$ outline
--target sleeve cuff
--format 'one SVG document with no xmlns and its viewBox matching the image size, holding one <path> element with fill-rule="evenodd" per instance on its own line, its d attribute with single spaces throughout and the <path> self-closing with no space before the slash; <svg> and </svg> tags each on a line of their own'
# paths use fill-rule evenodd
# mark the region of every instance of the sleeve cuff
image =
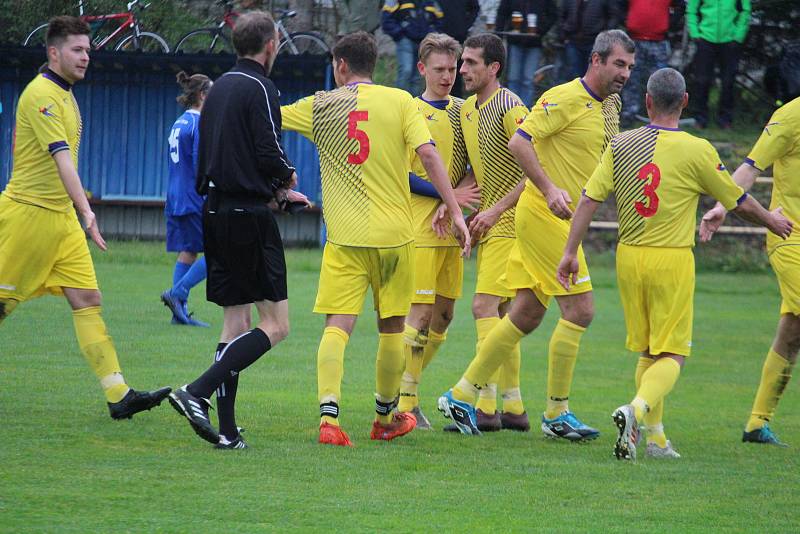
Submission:
<svg viewBox="0 0 800 534">
<path fill-rule="evenodd" d="M 599 200 L 594 198 L 588 193 L 587 193 L 586 189 L 583 189 L 582 191 L 582 195 L 591 200 L 595 202 L 602 203 L 605 201 L 603 200 Z"/>
<path fill-rule="evenodd" d="M 744 193 L 737 199 L 736 204 L 737 207 L 741 205 L 747 198 L 748 197 L 748 193 Z"/>
<path fill-rule="evenodd" d="M 756 169 L 763 172 L 764 169 L 762 169 L 756 165 L 755 161 L 752 159 L 748 157 L 749 158 L 745 158 L 744 163 L 751 166 Z"/>
<path fill-rule="evenodd" d="M 516 129 L 516 134 L 519 135 L 529 141 L 531 141 L 533 137 L 521 128 Z"/>
<path fill-rule="evenodd" d="M 57 141 L 48 145 L 48 151 L 51 156 L 56 153 L 62 150 L 68 150 L 70 145 L 65 141 Z"/>
</svg>

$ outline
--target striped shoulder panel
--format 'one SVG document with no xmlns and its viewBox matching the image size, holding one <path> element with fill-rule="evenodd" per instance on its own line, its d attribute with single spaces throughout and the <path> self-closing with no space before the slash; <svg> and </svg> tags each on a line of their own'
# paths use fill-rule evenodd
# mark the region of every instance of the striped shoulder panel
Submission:
<svg viewBox="0 0 800 534">
<path fill-rule="evenodd" d="M 643 234 L 646 226 L 646 218 L 641 215 L 636 207 L 637 203 L 646 202 L 643 192 L 645 181 L 639 177 L 640 170 L 653 160 L 659 130 L 645 127 L 641 127 L 615 136 L 611 141 L 611 148 L 613 159 L 613 178 L 619 225 L 619 240 L 629 244 L 636 244 Z"/>
<path fill-rule="evenodd" d="M 453 134 L 453 149 L 452 160 L 450 164 L 449 173 L 451 181 L 451 185 L 455 186 L 461 179 L 466 171 L 468 159 L 465 139 L 461 125 L 461 120 L 460 113 L 464 100 L 455 97 L 451 97 L 451 103 L 446 110 Z"/>
</svg>

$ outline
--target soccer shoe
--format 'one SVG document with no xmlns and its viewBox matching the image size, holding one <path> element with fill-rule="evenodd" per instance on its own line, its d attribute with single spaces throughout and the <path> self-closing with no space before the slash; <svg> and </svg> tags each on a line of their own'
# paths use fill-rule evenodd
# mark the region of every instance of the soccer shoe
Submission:
<svg viewBox="0 0 800 534">
<path fill-rule="evenodd" d="M 135 414 L 142 411 L 147 410 L 159 405 L 171 392 L 171 388 L 165 387 L 149 392 L 142 392 L 131 389 L 128 392 L 119 402 L 113 403 L 107 403 L 111 417 L 116 420 L 125 419 L 130 419 Z"/>
<path fill-rule="evenodd" d="M 572 441 L 586 441 L 595 439 L 600 435 L 599 431 L 582 423 L 572 412 L 564 411 L 557 417 L 550 419 L 545 418 L 543 413 L 542 418 L 541 429 L 546 437 L 559 438 L 563 438 Z"/>
<path fill-rule="evenodd" d="M 218 443 L 214 445 L 214 448 L 223 450 L 244 449 L 249 448 L 245 441 L 244 441 L 240 433 L 232 440 L 228 440 L 224 435 L 220 434 L 220 438 Z"/>
<path fill-rule="evenodd" d="M 612 414 L 612 418 L 619 431 L 619 435 L 614 447 L 614 455 L 619 460 L 636 460 L 636 444 L 638 440 L 639 431 L 634 409 L 630 404 L 618 407 Z"/>
<path fill-rule="evenodd" d="M 182 302 L 172 295 L 170 290 L 166 290 L 159 296 L 164 305 L 168 307 L 173 314 L 173 317 L 178 323 L 186 325 L 190 324 L 190 320 L 183 306 Z"/>
<path fill-rule="evenodd" d="M 788 444 L 781 442 L 769 427 L 769 425 L 765 423 L 763 427 L 747 432 L 748 431 L 743 432 L 742 442 L 766 444 L 784 447 L 788 447 Z"/>
<path fill-rule="evenodd" d="M 208 412 L 211 407 L 211 403 L 206 399 L 194 396 L 187 391 L 187 386 L 186 385 L 169 394 L 169 399 L 170 403 L 177 412 L 187 418 L 194 431 L 203 439 L 215 445 L 220 442 L 220 436 L 216 429 L 212 426 L 208 417 Z"/>
<path fill-rule="evenodd" d="M 323 421 L 319 428 L 319 437 L 318 442 L 321 444 L 326 444 L 338 446 L 345 446 L 352 447 L 354 446 L 345 432 L 338 426 Z"/>
<path fill-rule="evenodd" d="M 416 418 L 416 429 L 423 430 L 431 430 L 432 426 L 427 418 L 421 411 L 420 406 L 416 406 L 409 412 Z"/>
<path fill-rule="evenodd" d="M 449 390 L 438 399 L 438 410 L 447 418 L 451 418 L 462 434 L 475 435 L 480 435 L 481 433 L 477 426 L 476 413 L 475 407 L 468 403 L 454 399 L 452 395 L 452 390 Z"/>
<path fill-rule="evenodd" d="M 407 412 L 405 413 L 395 413 L 393 414 L 391 423 L 385 424 L 381 423 L 377 420 L 374 421 L 370 435 L 371 440 L 380 440 L 391 441 L 391 440 L 409 433 L 415 428 L 417 421 L 413 414 Z"/>
<path fill-rule="evenodd" d="M 519 414 L 515 414 L 504 412 L 502 412 L 500 416 L 502 429 L 524 432 L 528 432 L 530 429 L 530 425 L 528 416 L 526 412 Z"/>
<path fill-rule="evenodd" d="M 672 446 L 671 441 L 667 440 L 665 448 L 660 447 L 654 442 L 648 442 L 646 449 L 646 456 L 656 458 L 680 458 L 681 456 Z"/>
<path fill-rule="evenodd" d="M 191 326 L 207 328 L 210 326 L 208 323 L 198 320 L 193 317 L 194 313 L 190 312 L 186 314 L 187 316 L 188 321 L 187 325 Z"/>
<path fill-rule="evenodd" d="M 496 411 L 491 415 L 487 414 L 480 409 L 476 409 L 476 427 L 482 432 L 496 432 L 501 430 L 501 415 Z"/>
</svg>

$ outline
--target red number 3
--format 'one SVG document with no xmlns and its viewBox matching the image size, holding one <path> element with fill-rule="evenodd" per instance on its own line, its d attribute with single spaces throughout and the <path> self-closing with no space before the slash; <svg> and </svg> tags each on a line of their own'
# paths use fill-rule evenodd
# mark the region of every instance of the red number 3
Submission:
<svg viewBox="0 0 800 534">
<path fill-rule="evenodd" d="M 370 141 L 366 132 L 362 130 L 358 129 L 358 122 L 364 121 L 368 121 L 368 111 L 351 111 L 348 116 L 348 138 L 357 140 L 359 144 L 359 151 L 356 153 L 349 153 L 347 159 L 348 163 L 355 165 L 359 165 L 364 163 L 368 159 L 370 151 Z"/>
<path fill-rule="evenodd" d="M 642 217 L 649 218 L 656 214 L 659 204 L 659 198 L 655 192 L 660 183 L 661 174 L 658 166 L 652 162 L 645 165 L 639 169 L 637 179 L 646 181 L 642 193 L 649 201 L 647 205 L 643 202 L 637 201 L 634 206 L 636 210 Z M 651 181 L 647 182 L 648 178 Z"/>
</svg>

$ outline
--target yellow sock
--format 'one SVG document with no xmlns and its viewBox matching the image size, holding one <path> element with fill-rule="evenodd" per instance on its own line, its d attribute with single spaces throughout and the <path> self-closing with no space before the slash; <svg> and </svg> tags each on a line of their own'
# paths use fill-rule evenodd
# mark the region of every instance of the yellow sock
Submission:
<svg viewBox="0 0 800 534">
<path fill-rule="evenodd" d="M 664 400 L 662 400 L 644 414 L 643 421 L 647 435 L 647 442 L 653 442 L 662 448 L 666 447 L 666 438 L 662 422 Z M 645 372 L 655 361 L 655 359 L 643 356 L 638 359 L 635 376 L 635 383 L 637 391 L 641 384 L 641 378 Z"/>
<path fill-rule="evenodd" d="M 572 380 L 581 338 L 586 329 L 561 318 L 552 334 L 549 345 L 548 360 L 547 405 L 545 413 L 545 418 L 552 419 L 569 409 L 568 403 Z"/>
<path fill-rule="evenodd" d="M 382 413 L 377 414 L 377 419 L 384 424 L 390 423 L 392 418 L 391 407 L 386 411 L 385 406 L 393 404 L 398 395 L 402 376 L 405 364 L 403 333 L 380 333 L 376 363 L 376 406 L 380 407 Z"/>
<path fill-rule="evenodd" d="M 317 358 L 318 398 L 320 403 L 336 403 L 336 410 L 337 416 L 323 415 L 320 421 L 339 426 L 338 405 L 341 394 L 341 384 L 343 376 L 343 365 L 345 349 L 349 339 L 349 335 L 338 327 L 325 327 L 319 347 Z"/>
<path fill-rule="evenodd" d="M 501 367 L 500 382 L 500 386 L 503 403 L 503 412 L 518 415 L 524 413 L 525 409 L 521 398 L 520 383 L 521 354 L 519 341 L 512 350 L 511 357 L 505 361 Z"/>
<path fill-rule="evenodd" d="M 792 370 L 794 364 L 776 352 L 771 347 L 763 365 L 760 384 L 756 394 L 750 417 L 745 428 L 747 432 L 763 427 L 773 416 L 781 396 L 791 378 Z"/>
<path fill-rule="evenodd" d="M 480 390 L 478 400 L 475 407 L 485 413 L 490 415 L 495 413 L 497 405 L 497 384 L 499 380 L 500 372 L 499 367 L 488 379 L 486 385 Z M 500 322 L 500 317 L 488 317 L 475 320 L 477 334 L 476 351 L 476 355 L 480 353 L 480 349 L 489 332 Z"/>
<path fill-rule="evenodd" d="M 473 360 L 464 375 L 464 380 L 468 383 L 482 388 L 487 386 L 495 372 L 505 360 L 512 357 L 512 352 L 524 335 L 511 321 L 507 315 L 491 330 L 481 344 L 479 352 Z"/>
<path fill-rule="evenodd" d="M 453 398 L 457 400 L 463 401 L 474 405 L 479 394 L 480 390 L 473 384 L 463 377 L 462 377 L 456 385 L 452 389 Z"/>
<path fill-rule="evenodd" d="M 400 395 L 398 407 L 398 412 L 409 412 L 419 404 L 418 395 L 418 385 L 420 380 L 423 367 L 423 357 L 428 339 L 424 331 L 421 332 L 406 323 L 403 335 L 404 344 L 405 370 L 401 378 L 400 391 Z"/>
<path fill-rule="evenodd" d="M 101 315 L 101 309 L 98 305 L 73 311 L 73 321 L 77 339 L 80 348 L 86 360 L 99 380 L 107 400 L 112 403 L 119 402 L 126 395 L 130 388 L 126 384 L 122 375 L 116 352 Z"/>
<path fill-rule="evenodd" d="M 447 331 L 440 333 L 430 330 L 428 334 L 428 340 L 425 346 L 423 356 L 423 364 L 422 369 L 425 370 L 436 354 L 442 344 L 446 339 L 447 335 Z"/>
<path fill-rule="evenodd" d="M 664 398 L 673 388 L 680 374 L 681 367 L 677 361 L 669 357 L 663 357 L 658 359 L 642 374 L 640 387 L 637 389 L 636 397 L 632 403 L 636 412 L 636 418 L 640 421 L 644 421 L 644 415 L 664 399 Z"/>
</svg>

